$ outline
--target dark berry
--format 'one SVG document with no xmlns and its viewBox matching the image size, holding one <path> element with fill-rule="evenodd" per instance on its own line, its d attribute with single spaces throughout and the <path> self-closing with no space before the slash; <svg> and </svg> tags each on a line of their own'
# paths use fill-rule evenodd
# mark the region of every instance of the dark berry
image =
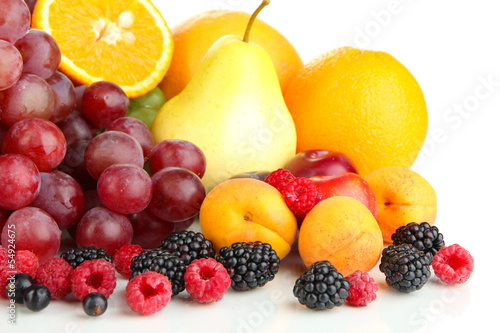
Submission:
<svg viewBox="0 0 500 333">
<path fill-rule="evenodd" d="M 205 238 L 202 233 L 185 230 L 184 231 L 171 233 L 166 239 L 162 241 L 160 248 L 167 250 L 172 254 L 181 258 L 187 266 L 195 259 L 208 258 L 215 258 L 215 251 L 211 241 L 206 239 Z"/>
<path fill-rule="evenodd" d="M 61 254 L 62 259 L 63 258 L 74 268 L 78 267 L 82 263 L 87 260 L 103 259 L 111 263 L 113 262 L 111 254 L 110 256 L 105 249 L 99 248 L 99 249 L 93 246 L 85 247 L 87 246 L 81 246 L 77 248 L 72 248 Z"/>
<path fill-rule="evenodd" d="M 107 307 L 107 300 L 105 296 L 100 293 L 94 292 L 89 294 L 83 299 L 82 304 L 83 309 L 86 314 L 90 316 L 100 316 L 106 311 Z"/>
<path fill-rule="evenodd" d="M 342 306 L 349 295 L 349 282 L 335 268 L 329 261 L 318 261 L 313 264 L 297 279 L 293 289 L 294 296 L 298 298 L 299 302 L 311 309 L 321 310 L 334 308 L 336 306 Z"/>
<path fill-rule="evenodd" d="M 256 242 L 250 242 L 246 243 L 242 242 L 235 243 L 228 247 L 224 247 L 220 250 L 216 260 L 224 266 L 228 272 L 231 279 L 231 286 L 233 290 L 242 291 L 264 286 L 268 282 L 274 279 L 275 275 L 278 271 L 280 263 L 279 257 L 269 244 L 258 241 Z"/>
<path fill-rule="evenodd" d="M 381 262 L 379 266 L 381 272 L 385 274 L 387 284 L 400 292 L 409 293 L 421 289 L 428 280 L 431 275 L 430 267 L 431 263 L 431 256 L 419 250 L 412 245 L 408 244 L 401 245 L 391 245 L 383 250 L 382 255 Z"/>
<path fill-rule="evenodd" d="M 51 300 L 51 295 L 49 290 L 45 285 L 36 284 L 26 289 L 23 297 L 24 305 L 30 310 L 36 312 L 40 311 L 46 308 L 49 304 Z"/>
<path fill-rule="evenodd" d="M 149 271 L 154 271 L 167 277 L 172 285 L 172 295 L 174 296 L 181 292 L 185 289 L 184 274 L 186 270 L 186 266 L 180 258 L 172 254 L 166 250 L 157 248 L 158 249 L 147 250 L 142 252 L 137 256 L 132 259 L 131 267 L 132 273 L 130 279 L 131 280 L 142 273 Z"/>
<path fill-rule="evenodd" d="M 23 297 L 26 290 L 30 287 L 35 284 L 34 280 L 30 275 L 22 273 L 18 273 L 13 276 L 9 279 L 9 282 L 6 287 L 6 291 L 9 298 L 14 300 L 18 304 L 23 304 L 24 302 Z"/>
<path fill-rule="evenodd" d="M 433 256 L 439 251 L 439 249 L 445 245 L 443 237 L 436 226 L 430 226 L 428 222 L 417 223 L 413 222 L 404 226 L 400 226 L 391 237 L 394 245 L 410 244 L 417 248 L 417 249 Z"/>
</svg>

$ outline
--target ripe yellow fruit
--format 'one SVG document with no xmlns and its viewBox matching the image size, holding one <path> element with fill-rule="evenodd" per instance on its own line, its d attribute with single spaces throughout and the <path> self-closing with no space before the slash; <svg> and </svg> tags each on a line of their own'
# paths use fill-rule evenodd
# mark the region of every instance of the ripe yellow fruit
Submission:
<svg viewBox="0 0 500 333">
<path fill-rule="evenodd" d="M 291 81 L 285 94 L 285 100 L 296 125 L 297 135 L 297 150 L 300 152 L 311 149 L 324 149 L 342 152 L 353 160 L 361 176 L 365 176 L 378 169 L 390 166 L 411 167 L 425 139 L 427 128 L 427 112 L 424 97 L 418 83 L 407 69 L 392 56 L 383 52 L 363 51 L 349 47 L 342 47 L 326 53 L 306 64 Z"/>
<path fill-rule="evenodd" d="M 243 12 L 228 10 L 211 10 L 194 16 L 171 29 L 174 41 L 174 52 L 172 62 L 168 71 L 160 86 L 168 100 L 182 91 L 198 68 L 202 59 L 212 44 L 221 37 L 228 35 L 243 36 L 251 14 Z M 282 92 L 286 89 L 288 83 L 298 69 L 302 67 L 302 62 L 296 50 L 284 36 L 272 27 L 257 18 L 253 25 L 250 37 L 251 41 L 263 47 L 271 57 L 279 79 Z"/>
<path fill-rule="evenodd" d="M 272 186 L 264 182 L 248 178 L 240 178 L 238 179 L 231 179 L 217 185 L 213 190 L 209 192 L 202 204 L 199 217 L 201 229 L 206 238 L 211 240 L 217 251 L 236 242 L 251 242 L 260 241 L 270 244 L 282 260 L 289 253 L 297 235 L 297 222 L 295 216 L 289 209 L 281 193 Z"/>
<path fill-rule="evenodd" d="M 384 241 L 388 243 L 392 243 L 391 236 L 398 228 L 412 222 L 420 223 L 427 222 L 431 225 L 435 223 L 437 212 L 437 197 L 435 191 L 428 181 L 416 172 L 404 167 L 389 167 L 377 170 L 365 178 L 377 199 L 377 221 L 382 231 Z"/>
<path fill-rule="evenodd" d="M 346 276 L 357 270 L 368 272 L 377 264 L 383 249 L 382 233 L 373 215 L 365 206 L 355 199 L 343 196 L 334 196 L 326 199 L 318 203 L 306 216 L 299 230 L 298 247 L 300 255 L 306 266 L 309 266 L 315 262 L 322 260 L 329 260 L 340 273 Z"/>
<path fill-rule="evenodd" d="M 76 84 L 88 84 L 104 80 L 113 82 L 119 85 L 129 98 L 140 97 L 155 88 L 163 78 L 170 64 L 173 52 L 173 40 L 170 30 L 158 9 L 148 0 L 122 0 L 118 1 L 104 0 L 38 0 L 32 18 L 32 27 L 44 30 L 55 39 L 61 51 L 62 57 L 59 70 L 65 74 Z"/>
</svg>

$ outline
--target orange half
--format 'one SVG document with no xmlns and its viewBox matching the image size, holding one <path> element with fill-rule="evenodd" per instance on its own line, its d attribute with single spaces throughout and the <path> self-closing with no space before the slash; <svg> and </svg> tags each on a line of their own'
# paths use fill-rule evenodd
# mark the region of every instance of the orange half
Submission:
<svg viewBox="0 0 500 333">
<path fill-rule="evenodd" d="M 90 84 L 97 81 L 107 80 L 119 84 L 129 98 L 135 98 L 145 94 L 157 86 L 163 78 L 171 62 L 173 50 L 173 41 L 171 33 L 163 17 L 156 7 L 148 0 L 38 0 L 32 18 L 32 26 L 47 32 L 55 39 L 61 51 L 62 57 L 59 70 L 65 74 L 77 84 Z"/>
</svg>

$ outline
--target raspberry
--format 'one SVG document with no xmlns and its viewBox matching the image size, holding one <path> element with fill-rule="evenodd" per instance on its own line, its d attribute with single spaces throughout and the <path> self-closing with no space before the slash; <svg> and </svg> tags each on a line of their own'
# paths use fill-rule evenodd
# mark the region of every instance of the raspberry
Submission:
<svg viewBox="0 0 500 333">
<path fill-rule="evenodd" d="M 74 270 L 70 264 L 69 265 L 64 258 L 57 257 L 51 258 L 43 262 L 38 268 L 36 275 L 36 283 L 45 285 L 49 290 L 53 299 L 60 299 L 71 293 L 72 286 L 71 279 Z"/>
<path fill-rule="evenodd" d="M 432 264 L 432 267 L 436 276 L 442 281 L 447 284 L 457 284 L 466 282 L 469 278 L 474 268 L 474 260 L 469 252 L 458 244 L 454 244 L 450 246 L 442 247 L 434 256 Z"/>
<path fill-rule="evenodd" d="M 75 269 L 71 278 L 73 293 L 77 299 L 81 300 L 90 293 L 95 292 L 102 293 L 107 299 L 112 294 L 116 286 L 116 279 L 115 270 L 112 264 L 104 259 L 95 259 L 91 260 L 87 260 L 82 263 Z"/>
<path fill-rule="evenodd" d="M 140 254 L 143 250 L 142 246 L 131 244 L 125 244 L 116 252 L 113 259 L 115 266 L 116 271 L 124 277 L 128 279 L 131 277 L 132 271 L 130 267 L 131 265 L 132 258 Z"/>
<path fill-rule="evenodd" d="M 7 264 L 8 260 L 8 250 L 2 246 L 0 244 L 0 266 L 3 266 L 3 264 Z"/>
<path fill-rule="evenodd" d="M 34 278 L 36 275 L 36 271 L 38 267 L 38 259 L 36 255 L 32 252 L 27 250 L 20 250 L 16 251 L 14 258 L 9 257 L 8 251 L 2 247 L 5 251 L 0 250 L 0 296 L 7 298 L 6 288 L 9 278 L 13 275 L 20 273 L 24 273 L 29 275 Z"/>
<path fill-rule="evenodd" d="M 307 178 L 303 178 L 299 177 L 294 180 L 287 185 L 284 189 L 282 194 L 284 195 L 285 201 L 290 210 L 296 215 L 300 217 L 303 217 L 315 206 L 317 198 L 317 192 L 315 184 Z"/>
<path fill-rule="evenodd" d="M 363 271 L 357 270 L 346 277 L 346 278 L 350 285 L 349 291 L 349 295 L 346 300 L 350 304 L 354 306 L 365 306 L 369 303 L 376 299 L 376 293 L 378 290 L 378 286 L 372 277 L 370 277 L 368 273 Z"/>
<path fill-rule="evenodd" d="M 288 170 L 282 169 L 278 169 L 272 172 L 266 177 L 265 182 L 271 185 L 276 188 L 279 192 L 283 194 L 283 191 L 286 186 L 291 182 L 296 179 L 294 175 L 290 172 Z"/>
<path fill-rule="evenodd" d="M 231 279 L 227 271 L 222 264 L 211 258 L 205 259 L 203 258 L 192 261 L 187 268 L 184 277 L 186 285 L 186 289 L 190 296 L 201 303 L 210 303 L 220 301 L 231 284 Z"/>
<path fill-rule="evenodd" d="M 10 277 L 17 273 L 17 271 L 13 270 L 11 266 L 8 264 L 2 263 L 4 264 L 0 264 L 0 295 L 4 298 L 8 298 L 6 289 L 7 285 L 9 282 Z"/>
<path fill-rule="evenodd" d="M 27 274 L 35 278 L 39 263 L 37 256 L 32 252 L 28 250 L 17 250 L 15 257 L 15 265 L 18 272 Z"/>
<path fill-rule="evenodd" d="M 128 282 L 125 293 L 126 300 L 131 309 L 144 315 L 151 314 L 159 311 L 165 307 L 170 300 L 172 295 L 172 289 L 171 284 L 167 277 L 154 271 L 148 271 L 138 275 Z"/>
</svg>

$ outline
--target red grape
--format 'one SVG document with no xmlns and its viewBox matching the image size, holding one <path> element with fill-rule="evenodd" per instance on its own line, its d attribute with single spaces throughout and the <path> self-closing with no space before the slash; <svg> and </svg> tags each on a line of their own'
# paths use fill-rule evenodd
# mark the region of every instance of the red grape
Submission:
<svg viewBox="0 0 500 333">
<path fill-rule="evenodd" d="M 150 177 L 144 169 L 134 164 L 114 164 L 105 169 L 99 177 L 97 185 L 97 190 L 100 201 L 108 208 L 116 212 L 123 214 L 132 214 L 137 213 L 145 209 L 151 200 L 152 196 L 152 182 Z"/>
<path fill-rule="evenodd" d="M 26 4 L 23 0 L 0 0 L 0 38 L 14 44 L 19 39 L 26 34 L 30 27 L 30 11 Z"/>
<path fill-rule="evenodd" d="M 97 185 L 97 181 L 91 177 L 87 170 L 85 166 L 84 159 L 84 154 L 90 140 L 83 140 L 81 141 L 77 141 L 72 143 L 67 146 L 67 152 L 64 159 L 61 163 L 57 168 L 59 170 L 68 174 L 76 180 L 81 186 L 84 191 L 91 189 L 95 189 Z"/>
<path fill-rule="evenodd" d="M 9 128 L 9 126 L 7 126 L 0 118 L 0 149 L 1 147 L 1 143 L 3 142 L 3 138 L 4 138 Z M 1 115 L 1 111 L 0 109 L 0 113 Z"/>
<path fill-rule="evenodd" d="M 24 207 L 13 212 L 9 217 L 3 228 L 1 237 L 2 245 L 6 247 L 10 244 L 15 245 L 15 251 L 28 250 L 33 252 L 37 255 L 39 262 L 54 257 L 57 253 L 60 247 L 62 233 L 57 224 L 52 217 L 40 208 L 32 207 Z"/>
<path fill-rule="evenodd" d="M 0 234 L 9 216 L 9 212 L 6 209 L 0 208 Z M 0 241 L 1 243 L 1 239 Z"/>
<path fill-rule="evenodd" d="M 61 52 L 56 42 L 50 34 L 42 30 L 36 29 L 30 29 L 23 37 L 16 41 L 15 45 L 21 53 L 23 60 L 23 73 L 27 73 L 34 74 L 43 78 L 43 79 L 47 79 L 53 75 L 59 66 L 61 59 Z"/>
<path fill-rule="evenodd" d="M 93 208 L 98 207 L 105 207 L 103 203 L 100 200 L 98 196 L 97 189 L 92 189 L 84 192 L 85 200 L 86 200 L 85 211 L 86 212 Z"/>
<path fill-rule="evenodd" d="M 66 153 L 66 142 L 62 131 L 53 123 L 47 120 L 35 118 L 31 118 L 20 121 L 14 124 L 8 131 L 2 143 L 2 153 L 15 153 L 24 155 L 30 158 L 36 165 L 40 172 L 52 170 L 62 162 Z"/>
<path fill-rule="evenodd" d="M 198 177 L 202 178 L 205 172 L 206 164 L 206 159 L 202 151 L 197 146 L 190 142 L 183 140 L 171 139 L 169 140 L 165 140 L 158 143 L 154 146 L 150 154 L 149 161 L 149 167 L 152 174 L 154 174 L 162 169 L 166 167 L 178 167 L 185 168 L 195 173 Z"/>
<path fill-rule="evenodd" d="M 60 229 L 66 229 L 77 223 L 84 214 L 85 204 L 85 199 L 83 191 L 77 181 L 70 176 L 60 171 L 53 170 L 48 172 L 41 172 L 41 187 L 40 192 L 30 206 L 41 208 L 49 214 L 57 223 Z"/>
<path fill-rule="evenodd" d="M 76 95 L 74 87 L 70 79 L 66 76 L 60 72 L 56 71 L 53 75 L 46 80 L 50 86 L 53 92 L 54 98 L 54 107 L 51 116 L 49 120 L 55 123 L 59 123 L 63 121 L 71 115 L 76 109 Z"/>
<path fill-rule="evenodd" d="M 0 156 L 0 189 L 0 207 L 9 210 L 15 210 L 26 206 L 34 200 L 40 191 L 41 182 L 39 172 L 36 166 L 28 157 L 17 154 L 4 154 Z"/>
<path fill-rule="evenodd" d="M 74 142 L 86 140 L 89 141 L 96 135 L 97 129 L 90 124 L 79 112 L 73 112 L 63 121 L 58 123 L 57 125 L 62 131 L 66 139 L 68 146 Z"/>
<path fill-rule="evenodd" d="M 14 45 L 3 40 L 0 40 L 0 90 L 4 90 L 9 88 L 17 82 L 21 75 L 23 66 L 21 54 L 19 52 L 14 46 Z"/>
<path fill-rule="evenodd" d="M 110 255 L 114 255 L 117 250 L 122 246 L 131 242 L 133 235 L 133 229 L 130 221 L 126 215 L 120 214 L 112 211 L 105 207 L 96 207 L 86 212 L 79 222 L 76 232 L 76 239 L 78 246 L 93 246 L 105 249 Z"/>
<path fill-rule="evenodd" d="M 123 91 L 117 84 L 107 81 L 99 81 L 88 86 L 83 93 L 81 102 L 82 106 L 82 111 L 85 117 L 96 126 L 102 128 L 107 127 L 110 123 L 126 114 L 129 106 L 129 99 Z"/>
<path fill-rule="evenodd" d="M 2 119 L 9 127 L 18 121 L 30 118 L 37 118 L 48 119 L 51 117 L 54 106 L 54 95 L 50 86 L 44 79 L 36 75 L 24 73 L 14 85 L 8 89 L 0 91 L 0 110 L 2 110 Z"/>
<path fill-rule="evenodd" d="M 34 9 L 34 8 L 36 4 L 37 0 L 24 0 L 29 9 L 32 14 Z"/>
<path fill-rule="evenodd" d="M 205 197 L 205 190 L 198 176 L 189 170 L 183 168 L 169 167 L 161 170 L 152 176 L 153 188 L 153 197 L 148 207 L 151 212 L 158 217 L 166 221 L 176 222 L 186 220 L 198 214 L 202 203 Z"/>
<path fill-rule="evenodd" d="M 147 157 L 154 145 L 154 140 L 152 135 L 149 129 L 143 122 L 138 119 L 131 117 L 124 117 L 116 119 L 106 128 L 107 132 L 111 130 L 123 132 L 128 134 L 135 138 L 140 144 L 143 150 L 144 157 Z"/>
<path fill-rule="evenodd" d="M 175 223 L 162 220 L 152 214 L 149 210 L 146 209 L 136 214 L 128 215 L 133 227 L 133 236 L 132 243 L 137 244 L 146 249 L 156 248 L 161 244 L 162 240 L 168 237 L 174 230 Z"/>
<path fill-rule="evenodd" d="M 82 112 L 82 107 L 81 103 L 83 94 L 85 90 L 87 87 L 87 85 L 81 85 L 75 87 L 76 98 L 77 106 L 77 110 L 78 112 Z"/>
<path fill-rule="evenodd" d="M 85 151 L 84 158 L 85 165 L 90 175 L 97 180 L 102 172 L 108 167 L 113 164 L 122 163 L 129 163 L 138 165 L 142 168 L 144 165 L 144 160 L 142 148 L 137 140 L 131 136 L 125 133 L 116 131 L 106 131 L 93 138 L 89 143 Z"/>
<path fill-rule="evenodd" d="M 191 218 L 183 221 L 175 222 L 174 225 L 174 232 L 179 232 L 187 229 L 193 224 L 196 219 L 196 216 L 195 216 Z"/>
</svg>

